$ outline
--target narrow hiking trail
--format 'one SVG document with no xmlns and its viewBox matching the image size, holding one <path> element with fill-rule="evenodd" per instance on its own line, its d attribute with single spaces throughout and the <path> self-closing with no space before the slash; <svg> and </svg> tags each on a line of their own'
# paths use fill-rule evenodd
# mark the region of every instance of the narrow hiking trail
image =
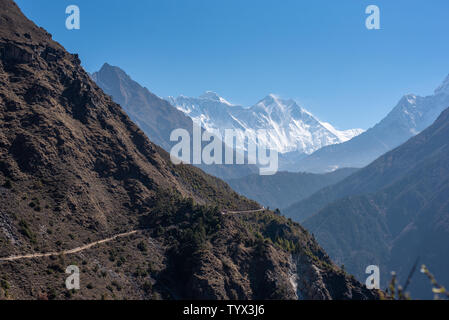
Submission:
<svg viewBox="0 0 449 320">
<path fill-rule="evenodd" d="M 268 210 L 264 208 L 255 210 L 237 211 L 223 211 L 222 213 L 223 215 L 230 214 L 237 214 L 252 213 L 256 213 L 266 211 Z"/>
<path fill-rule="evenodd" d="M 129 232 L 116 235 L 112 237 L 97 241 L 91 243 L 86 245 L 75 248 L 70 250 L 66 250 L 57 252 L 43 253 L 39 253 L 8 257 L 4 258 L 0 258 L 0 262 L 8 262 L 26 259 L 40 258 L 44 257 L 57 256 L 73 254 L 81 252 L 91 248 L 97 245 L 102 244 L 116 240 L 117 238 L 126 237 L 135 234 L 141 230 L 135 230 Z"/>
<path fill-rule="evenodd" d="M 22 255 L 0 258 L 0 262 L 10 262 L 20 260 L 46 257 L 66 255 L 75 254 L 89 249 L 95 246 L 113 241 L 118 238 L 125 237 L 135 234 L 143 230 L 134 230 L 129 232 L 116 235 L 112 237 L 97 241 L 91 243 L 83 246 L 77 247 L 73 249 L 60 251 L 58 252 L 38 253 Z M 268 209 L 262 208 L 263 209 L 240 211 L 223 211 L 221 215 L 234 214 L 254 213 L 266 211 Z"/>
</svg>

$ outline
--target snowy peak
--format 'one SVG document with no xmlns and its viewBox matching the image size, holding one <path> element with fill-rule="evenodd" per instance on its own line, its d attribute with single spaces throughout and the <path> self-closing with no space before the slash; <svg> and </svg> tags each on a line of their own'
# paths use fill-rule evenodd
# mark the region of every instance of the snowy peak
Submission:
<svg viewBox="0 0 449 320">
<path fill-rule="evenodd" d="M 287 100 L 281 99 L 278 95 L 271 94 L 265 98 L 257 103 L 257 104 L 250 108 L 253 112 L 263 112 L 270 116 L 277 117 L 285 121 L 289 122 L 293 119 L 312 119 L 316 120 L 312 114 L 300 106 L 295 101 L 291 99 Z"/>
<path fill-rule="evenodd" d="M 444 81 L 435 91 L 435 95 L 444 94 L 449 95 L 449 74 Z"/>
<path fill-rule="evenodd" d="M 272 94 L 271 94 L 266 97 L 257 103 L 255 106 L 266 110 L 268 111 L 272 111 L 276 109 L 279 109 L 284 110 L 289 106 L 293 104 L 295 104 L 295 102 L 291 100 L 287 101 L 282 99 L 276 95 Z"/>
<path fill-rule="evenodd" d="M 343 142 L 349 141 L 350 140 L 356 136 L 357 136 L 361 134 L 366 130 L 360 129 L 351 129 L 342 131 L 338 130 L 331 125 L 330 123 L 324 122 L 320 122 L 324 127 L 335 135 Z"/>
<path fill-rule="evenodd" d="M 206 91 L 206 92 L 198 98 L 203 99 L 207 99 L 211 100 L 220 101 L 221 97 L 216 93 L 212 91 Z"/>
<path fill-rule="evenodd" d="M 414 136 L 431 125 L 440 114 L 449 104 L 449 75 L 436 90 L 434 95 L 424 97 L 412 94 L 404 95 L 397 105 L 378 125 L 382 128 L 398 127 L 405 128 Z"/>
<path fill-rule="evenodd" d="M 232 106 L 232 104 L 225 99 L 221 97 L 216 93 L 212 91 L 206 91 L 204 94 L 199 97 L 199 99 L 210 100 L 222 103 L 229 106 Z"/>
<path fill-rule="evenodd" d="M 258 105 L 270 106 L 272 105 L 276 106 L 280 106 L 284 104 L 282 100 L 280 97 L 274 94 L 270 94 L 256 104 Z"/>
<path fill-rule="evenodd" d="M 269 106 L 273 108 L 277 108 L 284 109 L 287 107 L 295 107 L 301 109 L 297 103 L 292 99 L 285 100 L 274 94 L 270 94 L 258 103 L 257 105 L 260 105 Z"/>
<path fill-rule="evenodd" d="M 251 107 L 234 106 L 215 93 L 209 91 L 198 98 L 190 98 L 182 96 L 175 98 L 169 98 L 170 102 L 179 110 L 191 117 L 194 122 L 209 131 L 219 131 L 222 135 L 226 129 L 236 129 L 245 131 L 250 135 L 261 129 L 268 130 L 270 134 L 270 140 L 255 142 L 271 149 L 276 150 L 280 153 L 295 151 L 302 153 L 309 154 L 325 146 L 345 142 L 364 131 L 360 129 L 355 129 L 344 131 L 339 131 L 329 124 L 321 122 L 309 112 L 300 106 L 293 100 L 285 100 L 274 94 L 269 95 Z"/>
</svg>

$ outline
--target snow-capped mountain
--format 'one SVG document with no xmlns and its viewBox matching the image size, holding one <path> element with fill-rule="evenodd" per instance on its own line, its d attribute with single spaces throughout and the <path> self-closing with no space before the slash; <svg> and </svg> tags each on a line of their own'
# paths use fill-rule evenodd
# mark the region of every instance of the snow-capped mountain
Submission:
<svg viewBox="0 0 449 320">
<path fill-rule="evenodd" d="M 425 97 L 412 94 L 405 95 L 385 118 L 373 127 L 362 134 L 347 142 L 337 145 L 328 146 L 321 149 L 308 156 L 296 161 L 291 161 L 292 165 L 283 168 L 283 170 L 294 171 L 303 171 L 317 173 L 327 172 L 346 167 L 359 168 L 366 166 L 383 154 L 397 147 L 412 137 L 418 134 L 431 125 L 449 105 L 449 75 L 440 86 L 435 90 L 434 94 Z M 292 158 L 295 154 L 291 155 L 287 154 L 283 157 Z"/>
<path fill-rule="evenodd" d="M 435 91 L 435 95 L 444 95 L 449 96 L 449 74 L 444 81 Z"/>
<path fill-rule="evenodd" d="M 118 67 L 105 63 L 99 71 L 92 74 L 91 77 L 104 92 L 112 97 L 115 102 L 120 104 L 125 111 L 130 117 L 145 133 L 151 141 L 157 144 L 169 152 L 176 143 L 170 140 L 170 136 L 173 131 L 177 129 L 186 129 L 191 135 L 193 128 L 193 122 L 191 118 L 175 108 L 168 102 L 160 98 L 148 90 L 135 81 L 124 71 Z M 197 165 L 205 172 L 223 179 L 234 179 L 249 175 L 257 171 L 257 167 L 249 165 Z"/>
<path fill-rule="evenodd" d="M 277 150 L 280 154 L 295 151 L 301 153 L 309 154 L 325 146 L 345 142 L 362 133 L 362 129 L 355 129 L 344 131 L 337 130 L 331 124 L 320 121 L 309 112 L 300 106 L 293 100 L 284 100 L 272 94 L 268 96 L 250 108 L 234 105 L 214 92 L 209 91 L 197 98 L 181 96 L 177 98 L 169 97 L 168 100 L 177 108 L 193 119 L 193 121 L 209 131 L 218 131 L 223 137 L 225 129 L 237 129 L 250 137 L 255 137 L 257 130 L 262 129 L 267 130 L 269 136 L 267 139 L 258 141 L 258 145 L 262 145 L 270 149 Z"/>
</svg>

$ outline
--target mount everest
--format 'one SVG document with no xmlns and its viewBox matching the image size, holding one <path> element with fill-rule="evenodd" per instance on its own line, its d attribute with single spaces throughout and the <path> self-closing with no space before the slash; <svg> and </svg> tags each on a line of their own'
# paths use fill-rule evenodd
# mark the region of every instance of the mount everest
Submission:
<svg viewBox="0 0 449 320">
<path fill-rule="evenodd" d="M 330 124 L 319 120 L 308 111 L 300 106 L 293 100 L 284 100 L 275 95 L 271 94 L 251 107 L 242 107 L 231 103 L 214 92 L 209 91 L 199 97 L 195 98 L 180 96 L 176 98 L 172 97 L 166 98 L 170 103 L 192 119 L 195 123 L 212 132 L 218 132 L 223 137 L 225 129 L 233 129 L 240 130 L 250 137 L 256 137 L 256 131 L 261 129 L 269 131 L 267 139 L 255 141 L 257 145 L 282 153 L 295 152 L 302 154 L 310 154 L 325 146 L 343 143 L 362 133 L 363 129 L 353 129 L 345 131 L 339 131 Z"/>
</svg>

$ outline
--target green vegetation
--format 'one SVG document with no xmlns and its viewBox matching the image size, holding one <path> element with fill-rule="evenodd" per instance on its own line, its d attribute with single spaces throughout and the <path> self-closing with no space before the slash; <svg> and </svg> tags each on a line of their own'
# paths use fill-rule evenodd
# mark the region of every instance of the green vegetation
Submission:
<svg viewBox="0 0 449 320">
<path fill-rule="evenodd" d="M 142 288 L 146 294 L 150 294 L 152 291 L 152 283 L 150 281 L 146 281 L 143 285 Z"/>
<path fill-rule="evenodd" d="M 11 180 L 7 179 L 6 179 L 5 183 L 3 185 L 4 188 L 8 189 L 12 189 L 12 185 Z"/>
<path fill-rule="evenodd" d="M 298 232 L 298 225 L 291 222 L 277 214 L 257 213 L 247 216 L 242 216 L 241 219 L 244 224 L 252 231 L 257 239 L 263 239 L 264 242 L 271 243 L 283 250 L 292 253 L 299 253 L 301 249 L 300 243 L 307 238 L 307 234 L 305 230 L 299 229 L 305 232 Z"/>
<path fill-rule="evenodd" d="M 142 241 L 138 243 L 137 248 L 142 252 L 147 252 L 148 249 L 146 244 Z"/>
<path fill-rule="evenodd" d="M 9 289 L 10 289 L 10 284 L 8 283 L 9 282 L 3 279 L 1 279 L 0 282 L 0 287 L 6 291 Z"/>
<path fill-rule="evenodd" d="M 195 204 L 192 198 L 185 199 L 167 192 L 160 192 L 154 201 L 151 213 L 141 218 L 141 224 L 143 228 L 152 228 L 155 238 L 163 234 L 173 245 L 178 246 L 190 247 L 194 251 L 198 249 L 220 229 L 222 224 L 222 215 L 217 207 L 208 207 Z"/>
<path fill-rule="evenodd" d="M 116 281 L 112 281 L 111 284 L 113 286 L 119 291 L 123 290 L 122 289 L 122 286 Z M 114 291 L 110 289 L 108 289 L 111 291 Z"/>
<path fill-rule="evenodd" d="M 19 232 L 25 236 L 29 239 L 31 243 L 35 244 L 36 243 L 36 239 L 28 224 L 25 220 L 20 220 L 19 225 Z"/>
<path fill-rule="evenodd" d="M 33 209 L 34 211 L 39 212 L 42 210 L 40 203 L 40 200 L 37 198 L 33 198 L 31 202 L 29 203 L 29 207 Z"/>
<path fill-rule="evenodd" d="M 255 201 L 249 200 L 235 192 L 228 184 L 218 179 L 203 172 L 199 169 L 193 166 L 187 165 L 174 165 L 169 161 L 168 160 L 170 166 L 172 166 L 172 173 L 180 179 L 184 184 L 189 186 L 194 194 L 200 195 L 203 200 L 209 203 L 214 203 L 220 209 L 240 210 L 253 209 L 258 209 L 259 205 Z M 161 156 L 165 156 L 169 160 L 169 154 L 164 152 Z"/>
</svg>

